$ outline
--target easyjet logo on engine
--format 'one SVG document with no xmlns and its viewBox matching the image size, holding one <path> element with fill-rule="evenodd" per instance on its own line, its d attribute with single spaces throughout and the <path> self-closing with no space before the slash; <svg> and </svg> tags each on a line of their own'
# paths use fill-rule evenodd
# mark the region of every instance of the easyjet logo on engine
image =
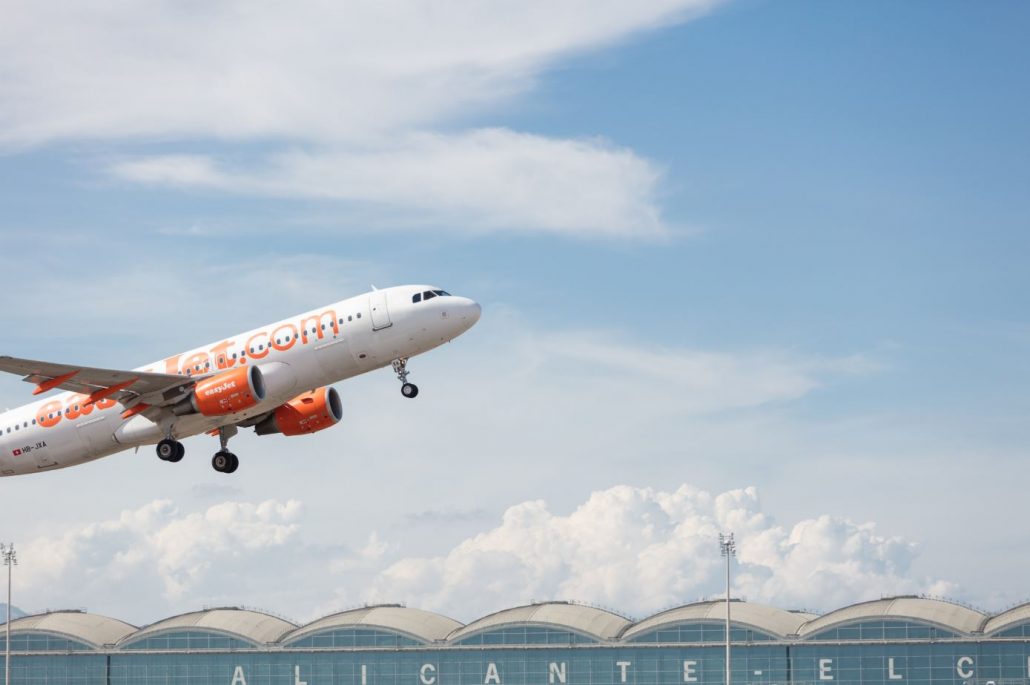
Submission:
<svg viewBox="0 0 1030 685">
<path fill-rule="evenodd" d="M 207 389 L 203 392 L 205 396 L 209 396 L 222 393 L 228 390 L 235 388 L 237 384 L 235 381 L 226 381 L 220 385 L 212 388 Z"/>
</svg>

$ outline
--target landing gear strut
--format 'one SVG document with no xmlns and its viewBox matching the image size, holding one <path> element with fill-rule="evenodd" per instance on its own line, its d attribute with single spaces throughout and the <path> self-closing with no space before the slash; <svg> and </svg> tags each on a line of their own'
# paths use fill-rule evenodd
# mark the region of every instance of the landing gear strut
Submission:
<svg viewBox="0 0 1030 685">
<path fill-rule="evenodd" d="M 239 461 L 237 457 L 228 450 L 228 443 L 229 439 L 237 434 L 238 430 L 236 426 L 229 425 L 219 429 L 220 450 L 212 457 L 212 466 L 217 472 L 229 474 L 235 472 L 239 465 Z"/>
<path fill-rule="evenodd" d="M 393 369 L 397 375 L 398 379 L 402 382 L 401 392 L 404 397 L 413 398 L 417 396 L 419 391 L 418 387 L 411 383 L 407 382 L 407 377 L 409 373 L 406 369 L 407 358 L 399 358 L 392 361 Z"/>
<path fill-rule="evenodd" d="M 181 461 L 185 453 L 185 449 L 182 443 L 170 437 L 160 440 L 156 448 L 157 455 L 161 460 L 171 462 L 177 462 Z"/>
</svg>

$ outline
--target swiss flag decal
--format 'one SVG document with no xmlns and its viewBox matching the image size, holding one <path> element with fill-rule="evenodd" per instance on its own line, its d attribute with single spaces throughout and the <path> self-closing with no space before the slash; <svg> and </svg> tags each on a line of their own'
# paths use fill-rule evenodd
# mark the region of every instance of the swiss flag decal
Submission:
<svg viewBox="0 0 1030 685">
<path fill-rule="evenodd" d="M 20 456 L 22 452 L 20 449 L 17 449 L 13 450 L 13 456 Z"/>
</svg>

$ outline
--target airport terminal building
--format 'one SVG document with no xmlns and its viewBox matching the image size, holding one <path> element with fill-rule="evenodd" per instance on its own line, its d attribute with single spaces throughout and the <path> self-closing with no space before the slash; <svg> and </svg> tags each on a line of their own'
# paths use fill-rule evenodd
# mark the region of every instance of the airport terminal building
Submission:
<svg viewBox="0 0 1030 685">
<path fill-rule="evenodd" d="M 211 609 L 172 617 L 142 628 L 111 618 L 82 612 L 54 612 L 15 619 L 11 624 L 12 673 L 10 685 L 74 684 L 79 685 L 687 685 L 718 685 L 725 682 L 724 602 L 691 603 L 635 622 L 606 610 L 571 603 L 547 602 L 500 611 L 465 625 L 441 615 L 398 605 L 371 606 L 330 615 L 303 626 L 261 612 L 236 608 Z M 993 616 L 941 600 L 905 596 L 856 604 L 820 616 L 741 601 L 731 602 L 732 682 L 738 685 L 1030 685 L 1030 603 Z M 0 656 L 5 632 L 0 628 Z"/>
</svg>

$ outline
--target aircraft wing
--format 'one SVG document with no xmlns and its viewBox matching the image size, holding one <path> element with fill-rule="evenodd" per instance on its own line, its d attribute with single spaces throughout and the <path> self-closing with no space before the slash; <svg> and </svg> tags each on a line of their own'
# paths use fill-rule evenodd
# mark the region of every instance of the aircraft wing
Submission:
<svg viewBox="0 0 1030 685">
<path fill-rule="evenodd" d="M 40 394 L 56 388 L 88 395 L 87 402 L 110 398 L 114 399 L 128 408 L 142 402 L 154 407 L 168 406 L 180 400 L 200 376 L 186 377 L 177 375 L 126 370 L 113 370 L 0 356 L 0 371 L 24 376 L 23 380 L 37 386 L 32 394 Z"/>
</svg>

